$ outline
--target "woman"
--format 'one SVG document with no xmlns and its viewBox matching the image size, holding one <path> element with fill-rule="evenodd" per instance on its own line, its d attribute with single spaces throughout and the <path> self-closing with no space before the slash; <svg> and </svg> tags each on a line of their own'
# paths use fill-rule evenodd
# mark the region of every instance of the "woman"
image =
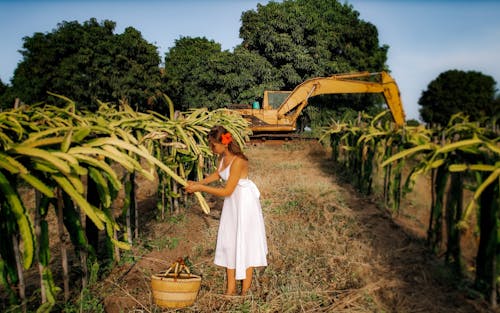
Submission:
<svg viewBox="0 0 500 313">
<path fill-rule="evenodd" d="M 253 270 L 254 267 L 267 266 L 267 246 L 263 216 L 259 198 L 260 192 L 254 183 L 248 179 L 248 160 L 237 143 L 233 140 L 232 135 L 223 126 L 214 126 L 208 134 L 208 141 L 213 152 L 219 156 L 217 170 L 199 182 L 189 181 L 186 187 L 187 192 L 191 193 L 199 191 L 208 193 L 225 198 L 220 220 L 214 263 L 226 268 L 227 282 L 226 295 L 236 295 L 236 280 L 242 280 L 241 295 L 245 295 L 251 286 Z M 222 178 L 225 182 L 224 187 L 214 187 L 207 185 Z"/>
</svg>

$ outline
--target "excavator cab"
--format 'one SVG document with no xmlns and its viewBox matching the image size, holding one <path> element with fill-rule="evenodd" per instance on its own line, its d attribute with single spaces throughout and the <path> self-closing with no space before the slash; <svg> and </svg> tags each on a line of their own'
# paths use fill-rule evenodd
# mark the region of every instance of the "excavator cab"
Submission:
<svg viewBox="0 0 500 313">
<path fill-rule="evenodd" d="M 277 110 L 284 102 L 287 98 L 292 92 L 293 91 L 266 91 L 268 90 L 264 91 L 263 105 L 263 109 L 269 109 L 267 110 L 273 109 Z"/>
</svg>

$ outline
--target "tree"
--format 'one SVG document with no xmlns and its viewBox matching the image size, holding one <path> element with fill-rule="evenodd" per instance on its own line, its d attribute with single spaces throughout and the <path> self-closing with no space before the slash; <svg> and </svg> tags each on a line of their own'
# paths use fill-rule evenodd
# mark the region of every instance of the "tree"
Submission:
<svg viewBox="0 0 500 313">
<path fill-rule="evenodd" d="M 500 121 L 500 94 L 497 94 L 495 99 L 493 103 L 494 112 L 492 115 L 494 121 L 498 126 L 498 122 Z"/>
<path fill-rule="evenodd" d="M 8 86 L 4 84 L 2 80 L 0 78 L 0 95 L 3 95 L 7 90 Z"/>
<path fill-rule="evenodd" d="M 159 67 L 160 59 L 156 47 L 150 44 L 143 39 L 140 32 L 131 27 L 125 29 L 123 34 L 114 34 L 115 23 L 108 20 L 99 23 L 93 18 L 80 25 L 77 21 L 60 23 L 56 29 L 49 33 L 36 33 L 31 37 L 23 37 L 24 43 L 21 52 L 23 59 L 16 69 L 12 82 L 14 94 L 27 104 L 46 100 L 48 96 L 48 91 L 64 95 L 76 101 L 79 107 L 97 108 L 97 100 L 106 102 L 110 101 L 125 100 L 141 109 L 147 109 L 146 104 L 147 99 L 160 87 L 160 72 Z"/>
<path fill-rule="evenodd" d="M 176 40 L 174 46 L 165 54 L 165 87 L 167 95 L 172 99 L 176 108 L 184 111 L 189 108 L 194 107 L 211 106 L 209 100 L 208 94 L 213 91 L 206 84 L 202 84 L 201 81 L 216 81 L 209 69 L 210 63 L 214 56 L 221 53 L 221 45 L 205 38 L 200 38 L 182 37 Z"/>
<path fill-rule="evenodd" d="M 256 100 L 262 99 L 264 89 L 280 89 L 283 85 L 282 80 L 274 80 L 277 76 L 275 70 L 266 59 L 241 47 L 237 47 L 233 53 L 226 51 L 221 51 L 221 45 L 205 38 L 181 37 L 165 56 L 165 78 L 166 92 L 173 101 L 176 107 L 181 110 L 185 110 L 189 108 L 204 107 L 211 109 L 227 106 L 234 103 L 251 103 Z"/>
<path fill-rule="evenodd" d="M 280 90 L 284 85 L 282 80 L 276 78 L 278 73 L 265 58 L 249 51 L 240 46 L 235 48 L 234 53 L 223 53 L 218 56 L 214 63 L 216 72 L 220 86 L 223 93 L 228 95 L 232 103 L 247 104 L 249 105 L 255 101 L 262 102 L 264 90 Z"/>
<path fill-rule="evenodd" d="M 8 88 L 8 86 L 4 84 L 2 80 L 0 78 L 0 112 L 4 107 L 7 108 L 6 102 L 4 98 L 6 95 Z"/>
<path fill-rule="evenodd" d="M 279 71 L 280 77 L 284 82 L 286 89 L 290 89 L 308 78 L 320 76 L 327 76 L 337 73 L 356 71 L 377 71 L 386 70 L 386 63 L 388 46 L 379 46 L 377 29 L 374 25 L 359 19 L 359 14 L 350 4 L 342 4 L 335 0 L 286 0 L 281 3 L 271 2 L 266 5 L 257 4 L 257 11 L 249 10 L 242 14 L 242 25 L 240 29 L 240 36 L 243 40 L 242 45 L 247 49 L 264 57 Z"/>
<path fill-rule="evenodd" d="M 462 112 L 466 115 L 468 115 L 470 120 L 479 120 L 484 117 L 490 117 L 498 113 L 498 104 L 495 104 L 495 85 L 496 83 L 492 77 L 475 71 L 470 71 L 450 70 L 442 73 L 428 85 L 427 90 L 423 91 L 418 103 L 421 106 L 420 113 L 422 120 L 427 123 L 446 125 L 452 115 Z"/>
<path fill-rule="evenodd" d="M 4 109 L 12 108 L 13 107 L 15 102 L 15 98 L 13 95 L 12 90 L 12 86 L 4 84 L 0 79 L 0 112 Z"/>
</svg>

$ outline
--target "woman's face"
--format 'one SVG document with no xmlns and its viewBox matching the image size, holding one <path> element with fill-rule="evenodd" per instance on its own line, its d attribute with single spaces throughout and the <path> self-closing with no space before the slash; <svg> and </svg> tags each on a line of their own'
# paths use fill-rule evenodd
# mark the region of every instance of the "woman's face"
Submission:
<svg viewBox="0 0 500 313">
<path fill-rule="evenodd" d="M 227 147 L 227 145 L 225 145 L 216 141 L 215 139 L 210 139 L 209 141 L 209 145 L 213 153 L 217 154 L 219 155 L 223 153 Z"/>
</svg>

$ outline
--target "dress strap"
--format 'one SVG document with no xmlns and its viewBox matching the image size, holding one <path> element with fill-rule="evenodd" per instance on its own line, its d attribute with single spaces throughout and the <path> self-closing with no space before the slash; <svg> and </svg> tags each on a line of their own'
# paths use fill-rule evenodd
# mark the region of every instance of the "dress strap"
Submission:
<svg viewBox="0 0 500 313">
<path fill-rule="evenodd" d="M 218 167 L 218 172 L 220 172 L 223 166 L 224 161 L 224 157 L 222 157 L 220 161 L 219 168 Z"/>
<path fill-rule="evenodd" d="M 228 167 L 230 167 L 237 156 L 235 154 L 232 159 L 228 165 Z"/>
<path fill-rule="evenodd" d="M 235 154 L 228 165 L 224 167 L 224 157 L 221 158 L 221 160 L 218 170 L 218 172 L 224 171 L 228 168 L 230 168 L 232 164 L 236 157 L 236 156 Z"/>
</svg>

